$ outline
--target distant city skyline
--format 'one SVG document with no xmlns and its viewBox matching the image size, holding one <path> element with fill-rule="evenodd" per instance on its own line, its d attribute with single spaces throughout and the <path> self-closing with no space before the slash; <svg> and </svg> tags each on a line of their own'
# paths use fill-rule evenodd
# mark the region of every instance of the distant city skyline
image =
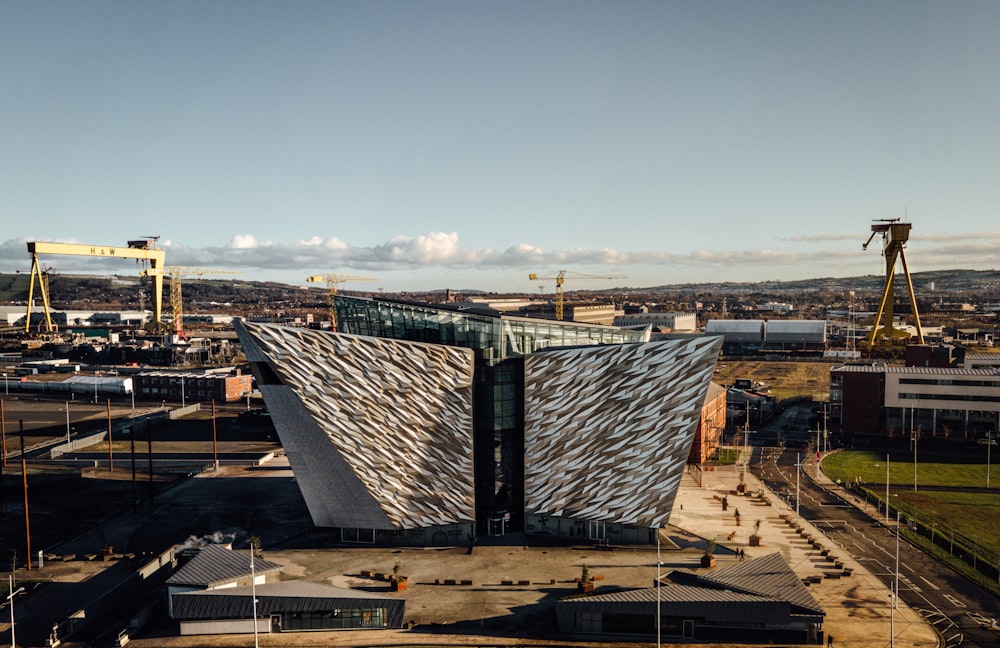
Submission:
<svg viewBox="0 0 1000 648">
<path fill-rule="evenodd" d="M 303 284 L 307 275 L 333 272 L 374 276 L 367 288 L 396 292 L 447 288 L 552 293 L 553 282 L 531 282 L 527 275 L 567 271 L 628 278 L 567 283 L 567 289 L 725 281 L 750 282 L 883 273 L 878 241 L 862 252 L 873 219 L 900 218 L 914 224 L 906 256 L 911 270 L 1000 268 L 1000 38 L 1000 4 L 993 2 L 598 2 L 228 2 L 133 3 L 114 0 L 89 3 L 3 3 L 0 12 L 5 98 L 1 105 L 0 273 L 30 270 L 25 242 L 33 240 L 115 245 L 158 234 L 169 264 L 241 269 L 241 279 Z M 128 274 L 134 264 L 61 257 L 45 259 L 58 273 Z"/>
</svg>

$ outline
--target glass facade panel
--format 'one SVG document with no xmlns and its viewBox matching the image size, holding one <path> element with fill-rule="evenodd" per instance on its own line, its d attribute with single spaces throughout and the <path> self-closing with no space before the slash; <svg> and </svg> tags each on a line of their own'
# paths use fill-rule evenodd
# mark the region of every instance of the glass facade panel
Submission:
<svg viewBox="0 0 1000 648">
<path fill-rule="evenodd" d="M 370 628 L 383 628 L 386 624 L 386 611 L 383 607 L 373 609 L 351 609 L 345 610 L 337 609 L 329 611 L 289 612 L 283 614 L 281 624 L 282 630 L 291 631 L 324 630 L 339 629 Z"/>
<path fill-rule="evenodd" d="M 452 311 L 425 305 L 357 298 L 338 295 L 334 298 L 340 330 L 345 333 L 442 344 L 484 350 L 492 349 L 492 358 L 486 358 L 494 363 L 532 353 L 542 348 L 585 345 L 633 343 L 645 341 L 645 332 L 594 325 L 510 317 L 500 317 Z"/>
</svg>

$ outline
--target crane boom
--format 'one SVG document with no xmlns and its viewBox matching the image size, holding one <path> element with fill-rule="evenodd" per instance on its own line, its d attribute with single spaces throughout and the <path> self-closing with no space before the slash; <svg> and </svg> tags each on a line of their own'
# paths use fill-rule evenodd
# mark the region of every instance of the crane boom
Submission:
<svg viewBox="0 0 1000 648">
<path fill-rule="evenodd" d="M 27 242 L 27 247 L 32 259 L 32 264 L 27 305 L 25 332 L 30 330 L 31 307 L 33 296 L 35 276 L 39 277 L 40 291 L 42 295 L 47 331 L 52 332 L 48 290 L 41 280 L 41 268 L 38 258 L 40 254 L 49 254 L 107 258 L 118 258 L 135 259 L 149 264 L 149 268 L 145 269 L 142 274 L 153 279 L 153 324 L 159 324 L 161 319 L 162 297 L 163 266 L 165 259 L 165 250 L 157 248 L 155 238 L 145 239 L 128 241 L 127 247 L 45 242 Z"/>
<path fill-rule="evenodd" d="M 338 286 L 340 283 L 357 282 L 373 282 L 378 280 L 374 278 L 356 275 L 344 274 L 327 273 L 307 277 L 306 281 L 310 283 L 326 282 L 327 288 L 329 315 L 331 323 L 331 330 L 337 332 L 337 325 L 334 298 L 338 291 Z"/>
<path fill-rule="evenodd" d="M 612 279 L 627 278 L 626 276 L 620 275 L 591 275 L 560 270 L 557 273 L 543 276 L 533 273 L 529 273 L 529 280 L 536 281 L 555 279 L 555 316 L 556 320 L 562 321 L 564 317 L 564 296 L 563 287 L 564 281 L 567 275 L 571 275 L 572 278 L 587 279 Z"/>
<path fill-rule="evenodd" d="M 210 275 L 241 275 L 243 272 L 209 268 L 178 266 L 166 266 L 165 268 L 170 278 L 170 296 L 173 320 L 174 335 L 177 340 L 186 339 L 183 329 L 182 277 L 200 277 Z"/>
</svg>

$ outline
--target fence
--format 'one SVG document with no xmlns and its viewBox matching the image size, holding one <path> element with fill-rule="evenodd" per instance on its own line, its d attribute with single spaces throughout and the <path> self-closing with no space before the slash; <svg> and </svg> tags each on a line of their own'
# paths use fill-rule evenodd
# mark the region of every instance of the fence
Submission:
<svg viewBox="0 0 1000 648">
<path fill-rule="evenodd" d="M 901 514 L 900 522 L 912 541 L 933 549 L 944 558 L 966 565 L 976 574 L 992 584 L 991 591 L 1000 592 L 1000 553 L 984 546 L 978 541 L 926 517 L 920 510 L 904 502 L 894 502 L 890 507 L 888 517 L 892 518 L 892 509 L 897 511 Z M 867 488 L 862 488 L 866 501 L 874 501 L 880 506 L 884 506 L 884 498 L 881 494 Z"/>
</svg>

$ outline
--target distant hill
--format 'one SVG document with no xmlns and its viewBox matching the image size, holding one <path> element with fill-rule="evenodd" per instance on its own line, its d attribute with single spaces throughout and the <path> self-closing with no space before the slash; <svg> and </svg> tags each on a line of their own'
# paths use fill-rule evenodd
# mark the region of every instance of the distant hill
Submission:
<svg viewBox="0 0 1000 648">
<path fill-rule="evenodd" d="M 326 310 L 326 292 L 322 287 L 304 288 L 300 285 L 227 279 L 191 279 L 182 283 L 186 311 L 245 311 L 307 309 Z M 691 283 L 674 284 L 643 288 L 584 290 L 567 291 L 574 295 L 645 294 L 654 295 L 658 293 L 745 294 L 801 295 L 813 292 L 879 291 L 885 279 L 877 274 L 854 277 L 805 279 L 791 281 Z M 79 276 L 54 274 L 50 280 L 50 301 L 56 307 L 92 308 L 98 306 L 128 309 L 149 308 L 149 281 L 132 275 Z M 914 273 L 912 277 L 917 292 L 926 295 L 932 285 L 936 293 L 949 294 L 954 300 L 970 291 L 977 298 L 1000 299 L 1000 271 L 955 269 Z M 28 288 L 28 274 L 0 274 L 0 303 L 25 304 Z M 379 293 L 387 297 L 440 301 L 446 289 L 433 289 L 425 292 Z M 476 289 L 451 290 L 465 296 L 496 294 Z M 371 295 L 371 291 L 344 289 L 344 294 Z M 169 307 L 169 289 L 164 285 L 164 310 Z"/>
</svg>

